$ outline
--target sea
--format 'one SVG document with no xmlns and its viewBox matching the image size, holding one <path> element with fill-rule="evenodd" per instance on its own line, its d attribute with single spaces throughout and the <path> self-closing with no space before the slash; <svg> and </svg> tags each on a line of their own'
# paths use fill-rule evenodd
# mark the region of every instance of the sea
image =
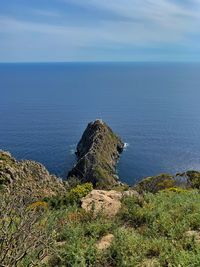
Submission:
<svg viewBox="0 0 200 267">
<path fill-rule="evenodd" d="M 156 175 L 160 173 L 169 173 L 173 174 L 190 169 L 200 170 L 200 63 L 147 63 L 140 63 L 0 63 L 0 149 L 9 151 L 18 159 L 29 159 L 38 161 L 45 165 L 49 172 L 57 175 L 64 179 L 76 160 L 75 153 L 77 143 L 88 123 L 98 118 L 104 120 L 123 140 L 127 144 L 121 156 L 117 166 L 117 170 L 120 180 L 131 185 L 148 176 Z"/>
</svg>

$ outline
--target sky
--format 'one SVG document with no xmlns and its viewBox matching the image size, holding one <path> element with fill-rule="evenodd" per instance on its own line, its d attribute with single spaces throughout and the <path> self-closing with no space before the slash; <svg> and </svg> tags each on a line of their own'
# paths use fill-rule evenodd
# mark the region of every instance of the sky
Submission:
<svg viewBox="0 0 200 267">
<path fill-rule="evenodd" d="M 185 61 L 187 62 L 200 61 L 200 0 L 0 0 L 0 62 L 41 62 L 102 61 L 115 61 L 119 62 L 124 61 L 136 62 L 141 61 Z"/>
</svg>

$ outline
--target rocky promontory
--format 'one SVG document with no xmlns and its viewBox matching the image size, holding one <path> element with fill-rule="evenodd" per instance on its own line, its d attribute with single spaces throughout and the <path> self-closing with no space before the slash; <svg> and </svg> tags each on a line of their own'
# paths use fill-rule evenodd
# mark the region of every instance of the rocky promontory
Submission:
<svg viewBox="0 0 200 267">
<path fill-rule="evenodd" d="M 78 144 L 76 153 L 77 157 L 77 162 L 70 172 L 68 173 L 68 177 L 74 177 L 78 178 L 82 182 L 91 182 L 95 186 L 102 187 L 106 187 L 110 185 L 114 185 L 118 183 L 118 178 L 116 172 L 116 165 L 120 154 L 123 150 L 124 144 L 120 138 L 116 135 L 106 123 L 101 120 L 95 120 L 94 122 L 90 122 L 87 127 L 83 134 L 81 139 Z"/>
</svg>

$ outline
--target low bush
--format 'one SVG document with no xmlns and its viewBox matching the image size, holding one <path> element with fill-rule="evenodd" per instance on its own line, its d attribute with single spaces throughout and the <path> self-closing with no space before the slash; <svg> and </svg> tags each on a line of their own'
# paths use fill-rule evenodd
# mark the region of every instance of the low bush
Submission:
<svg viewBox="0 0 200 267">
<path fill-rule="evenodd" d="M 73 204 L 74 203 L 78 203 L 81 199 L 82 198 L 84 197 L 92 191 L 93 187 L 92 183 L 84 183 L 86 184 L 78 185 L 74 188 L 72 188 L 68 194 L 67 193 L 66 198 L 67 202 L 69 202 Z"/>
<path fill-rule="evenodd" d="M 58 196 L 58 195 L 48 198 L 44 198 L 44 202 L 45 201 L 50 204 L 48 205 L 52 208 L 59 209 L 69 205 L 80 204 L 80 200 L 92 191 L 93 187 L 94 186 L 90 183 L 86 183 L 84 184 L 78 185 L 75 187 L 71 189 L 64 195 Z"/>
</svg>

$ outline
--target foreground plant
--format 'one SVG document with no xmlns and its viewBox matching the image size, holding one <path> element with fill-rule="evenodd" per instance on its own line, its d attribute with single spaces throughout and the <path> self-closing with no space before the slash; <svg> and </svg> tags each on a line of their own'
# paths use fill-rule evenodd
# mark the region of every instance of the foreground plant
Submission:
<svg viewBox="0 0 200 267">
<path fill-rule="evenodd" d="M 16 183 L 12 185 L 3 192 L 1 192 L 0 213 L 0 266 L 21 266 L 24 262 L 25 266 L 36 266 L 49 252 L 52 248 L 53 241 L 50 227 L 47 227 L 48 215 L 47 203 L 38 201 L 35 203 L 30 191 Z"/>
</svg>

